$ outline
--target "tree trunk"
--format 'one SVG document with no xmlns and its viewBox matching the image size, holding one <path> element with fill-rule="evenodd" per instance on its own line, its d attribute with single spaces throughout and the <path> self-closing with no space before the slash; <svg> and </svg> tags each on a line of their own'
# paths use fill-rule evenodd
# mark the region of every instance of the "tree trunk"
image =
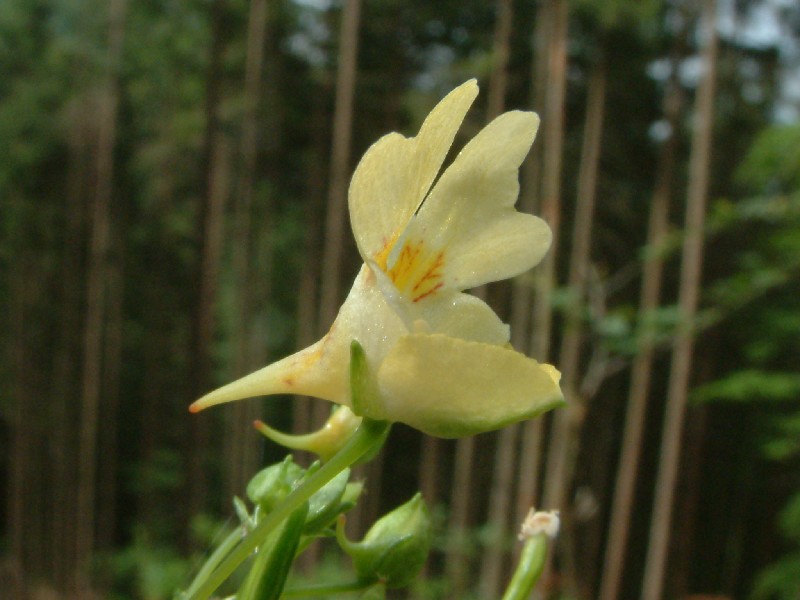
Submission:
<svg viewBox="0 0 800 600">
<path fill-rule="evenodd" d="M 210 9 L 210 19 L 212 27 L 212 42 L 206 85 L 206 128 L 203 151 L 202 171 L 205 175 L 204 189 L 196 226 L 196 242 L 198 250 L 198 262 L 194 288 L 197 295 L 191 329 L 188 378 L 191 398 L 197 398 L 211 387 L 211 351 L 215 322 L 215 312 L 222 240 L 224 211 L 228 189 L 229 163 L 228 143 L 220 128 L 218 111 L 222 92 L 222 55 L 224 43 L 223 20 L 225 0 L 214 0 Z M 188 536 L 190 520 L 207 508 L 208 484 L 207 461 L 210 455 L 210 414 L 203 413 L 191 416 L 185 513 L 184 534 Z M 189 537 L 184 540 L 188 549 Z"/>
<path fill-rule="evenodd" d="M 504 111 L 508 77 L 508 67 L 513 17 L 513 4 L 511 0 L 496 0 L 495 13 L 495 21 L 492 56 L 492 66 L 487 97 L 487 106 L 486 119 L 488 123 Z"/>
<path fill-rule="evenodd" d="M 543 118 L 543 164 L 540 215 L 552 227 L 553 241 L 550 250 L 535 271 L 535 299 L 533 316 L 532 351 L 536 360 L 547 361 L 550 354 L 552 323 L 551 299 L 556 280 L 555 264 L 558 246 L 561 205 L 561 171 L 564 140 L 564 123 L 567 57 L 566 53 L 568 17 L 567 3 L 563 0 L 551 0 L 551 30 L 548 36 L 547 84 Z"/>
<path fill-rule="evenodd" d="M 55 349 L 53 381 L 50 394 L 51 422 L 55 424 L 50 438 L 52 467 L 51 528 L 49 536 L 55 554 L 52 566 L 52 579 L 57 589 L 66 590 L 75 571 L 75 550 L 71 526 L 75 509 L 75 457 L 77 453 L 74 422 L 75 418 L 74 401 L 78 396 L 78 373 L 80 369 L 79 359 L 81 355 L 80 339 L 83 311 L 82 301 L 86 278 L 82 258 L 85 244 L 87 183 L 90 166 L 88 162 L 87 133 L 81 125 L 84 119 L 75 118 L 69 132 L 69 158 L 66 197 L 64 212 L 65 235 L 60 268 L 62 272 L 58 336 Z"/>
<path fill-rule="evenodd" d="M 6 529 L 10 568 L 15 586 L 14 597 L 24 597 L 26 585 L 29 578 L 26 572 L 31 534 L 27 525 L 37 517 L 30 515 L 29 501 L 37 496 L 38 491 L 33 488 L 33 476 L 37 471 L 32 452 L 35 447 L 36 433 L 28 424 L 34 416 L 30 379 L 31 373 L 26 332 L 30 321 L 29 314 L 34 285 L 28 250 L 23 248 L 17 250 L 14 270 L 9 275 L 9 296 L 6 317 L 9 336 L 5 339 L 7 360 L 11 370 L 12 392 L 13 401 L 10 408 L 9 431 L 8 485 L 6 515 Z"/>
<path fill-rule="evenodd" d="M 322 260 L 322 273 L 318 322 L 319 328 L 328 328 L 336 317 L 341 300 L 341 288 L 343 253 L 346 243 L 347 189 L 350 176 L 350 162 L 358 51 L 358 36 L 360 21 L 361 0 L 345 0 L 341 14 L 337 77 L 330 167 Z M 312 405 L 312 427 L 319 427 L 326 421 L 330 413 L 330 407 L 327 403 L 317 402 Z M 347 529 L 354 535 L 362 529 L 363 514 L 363 503 L 358 503 L 350 515 Z"/>
<path fill-rule="evenodd" d="M 419 490 L 429 507 L 437 507 L 440 501 L 440 488 L 438 480 L 440 476 L 440 462 L 442 443 L 440 439 L 422 434 L 421 444 L 419 478 Z M 430 574 L 431 556 L 424 564 L 418 576 L 421 581 L 427 580 Z M 415 593 L 412 597 L 418 600 L 425 598 L 424 592 L 420 591 Z"/>
<path fill-rule="evenodd" d="M 322 261 L 322 276 L 320 298 L 319 326 L 326 329 L 336 316 L 340 302 L 342 259 L 344 249 L 347 191 L 351 150 L 352 126 L 357 65 L 358 33 L 360 18 L 360 0 L 346 0 L 342 9 L 334 120 L 333 125 L 331 158 Z M 317 417 L 327 417 L 327 408 L 317 412 Z"/>
<path fill-rule="evenodd" d="M 556 280 L 556 258 L 558 246 L 561 205 L 561 173 L 564 138 L 565 101 L 567 60 L 568 10 L 566 0 L 549 0 L 550 8 L 547 59 L 547 79 L 543 117 L 543 164 L 540 215 L 551 227 L 553 234 L 551 249 L 534 272 L 534 285 L 535 299 L 533 311 L 532 354 L 539 361 L 547 361 L 550 353 L 550 339 L 552 331 L 552 320 L 551 299 Z M 555 508 L 547 504 L 546 508 Z"/>
<path fill-rule="evenodd" d="M 317 338 L 325 333 L 317 320 L 320 309 L 318 301 L 321 266 L 318 258 L 322 249 L 323 218 L 325 190 L 325 150 L 326 116 L 322 98 L 328 94 L 321 93 L 315 98 L 312 110 L 312 129 L 315 133 L 313 156 L 309 168 L 307 194 L 309 202 L 305 226 L 304 253 L 304 262 L 300 277 L 298 296 L 296 346 L 301 349 L 311 345 Z M 312 426 L 312 400 L 306 397 L 297 397 L 294 404 L 293 431 L 298 434 L 307 433 Z"/>
<path fill-rule="evenodd" d="M 325 194 L 325 165 L 327 130 L 327 119 L 323 99 L 329 94 L 318 93 L 312 106 L 312 126 L 315 136 L 307 181 L 307 194 L 309 205 L 306 215 L 304 247 L 304 262 L 301 273 L 298 293 L 296 347 L 301 349 L 311 345 L 317 338 L 325 333 L 316 321 L 319 311 L 318 295 L 321 266 L 318 259 L 322 246 L 323 217 Z M 312 426 L 313 407 L 319 400 L 299 396 L 294 398 L 293 409 L 293 432 L 297 434 L 308 433 Z M 312 545 L 299 559 L 299 567 L 307 572 L 318 562 L 321 551 L 321 543 Z M 307 452 L 295 453 L 298 463 L 308 466 L 316 457 Z"/>
<path fill-rule="evenodd" d="M 515 512 L 515 523 L 521 523 L 530 508 L 537 504 L 542 454 L 543 418 L 528 420 L 520 426 L 522 438 L 520 456 L 519 478 Z M 543 113 L 547 89 L 549 37 L 552 33 L 552 8 L 548 2 L 542 2 L 539 7 L 531 43 L 534 59 L 531 70 L 531 106 L 535 110 Z M 534 337 L 531 331 L 533 279 L 516 278 L 512 292 L 512 342 L 517 349 L 530 351 L 534 350 Z M 532 152 L 524 166 L 520 202 L 520 211 L 538 213 L 541 197 L 541 185 L 540 178 L 543 166 L 543 142 L 539 138 L 533 145 Z M 515 547 L 515 556 L 519 557 L 520 545 Z"/>
<path fill-rule="evenodd" d="M 540 215 L 551 227 L 553 234 L 552 247 L 534 273 L 534 286 L 535 300 L 533 310 L 532 353 L 534 358 L 544 363 L 549 359 L 552 328 L 552 312 L 551 305 L 553 290 L 556 283 L 556 259 L 558 248 L 561 205 L 561 175 L 564 134 L 568 28 L 568 8 L 566 0 L 552 0 L 550 30 L 548 37 L 548 50 L 547 85 L 543 118 L 544 148 Z M 549 452 L 545 479 L 543 509 L 561 509 L 562 503 L 553 486 L 555 457 Z M 568 418 L 565 410 L 557 410 L 553 416 L 554 428 L 559 428 L 557 422 Z M 547 582 L 548 567 L 542 581 Z"/>
<path fill-rule="evenodd" d="M 519 427 L 515 425 L 502 429 L 497 435 L 498 440 L 493 471 L 487 520 L 490 539 L 481 567 L 480 584 L 480 596 L 486 598 L 495 597 L 499 591 L 503 570 L 509 513 L 514 487 L 514 476 L 516 465 L 516 447 L 519 434 Z M 487 103 L 487 123 L 500 115 L 504 110 L 508 76 L 508 65 L 513 15 L 513 6 L 511 0 L 497 0 L 493 50 L 493 61 Z M 472 496 L 463 489 L 453 492 Z"/>
<path fill-rule="evenodd" d="M 705 46 L 703 52 L 704 75 L 698 87 L 695 102 L 695 126 L 690 157 L 684 240 L 678 303 L 683 323 L 677 334 L 673 351 L 667 394 L 667 405 L 663 426 L 654 504 L 645 567 L 642 596 L 655 599 L 663 597 L 664 577 L 668 560 L 673 505 L 677 480 L 685 413 L 692 363 L 693 342 L 692 323 L 696 313 L 702 273 L 703 235 L 713 126 L 717 46 L 715 18 L 716 10 L 715 0 L 705 0 L 702 6 L 701 33 Z"/>
<path fill-rule="evenodd" d="M 690 408 L 691 418 L 687 420 L 683 437 L 684 447 L 687 456 L 691 456 L 692 460 L 688 461 L 681 478 L 680 491 L 675 501 L 677 513 L 682 517 L 674 522 L 674 560 L 670 567 L 670 589 L 673 597 L 680 598 L 690 597 L 691 581 L 697 557 L 693 552 L 696 548 L 695 532 L 697 527 L 699 503 L 701 499 L 700 490 L 704 476 L 705 459 L 704 452 L 709 436 L 707 430 L 708 413 L 711 408 L 708 404 Z M 697 371 L 697 379 L 704 383 L 709 381 L 703 375 L 708 368 L 704 363 Z M 743 505 L 737 501 L 731 508 L 731 515 Z M 704 355 L 703 362 L 708 362 Z M 726 591 L 721 587 L 720 592 Z"/>
<path fill-rule="evenodd" d="M 655 349 L 650 315 L 658 307 L 661 291 L 663 260 L 657 251 L 644 262 L 638 315 L 640 348 L 633 360 L 630 387 L 618 467 L 612 503 L 608 537 L 606 545 L 599 600 L 617 600 L 620 594 L 632 514 L 634 510 L 635 488 L 637 482 Z M 668 233 L 668 213 L 674 175 L 679 123 L 685 96 L 677 79 L 682 48 L 677 47 L 672 62 L 672 76 L 664 96 L 664 114 L 673 133 L 661 149 L 649 220 L 646 247 L 654 250 L 662 246 Z"/>
<path fill-rule="evenodd" d="M 195 386 L 191 397 L 195 398 L 210 387 L 212 341 L 216 319 L 216 307 L 224 222 L 224 211 L 228 193 L 230 162 L 230 153 L 228 143 L 223 133 L 217 132 L 212 143 L 213 150 L 209 176 L 208 193 L 204 201 L 205 207 L 202 228 L 202 244 L 200 278 L 198 283 L 199 297 L 195 313 L 191 385 Z M 196 516 L 207 509 L 208 487 L 208 460 L 211 455 L 210 438 L 211 415 L 207 412 L 191 416 L 191 450 L 188 479 L 189 483 L 188 518 Z"/>
<path fill-rule="evenodd" d="M 475 449 L 475 436 L 459 439 L 456 448 L 453 481 L 451 493 L 450 517 L 447 525 L 448 543 L 445 565 L 445 574 L 450 587 L 450 596 L 454 598 L 462 597 L 465 588 L 468 571 L 468 557 L 464 551 L 465 547 L 464 538 L 469 535 L 470 499 L 472 491 L 469 487 L 473 468 Z"/>
<path fill-rule="evenodd" d="M 78 464 L 75 527 L 76 560 L 80 572 L 76 582 L 78 590 L 88 590 L 91 584 L 88 563 L 94 550 L 95 537 L 97 454 L 100 392 L 103 374 L 103 337 L 106 299 L 107 255 L 113 185 L 113 174 L 118 98 L 118 70 L 124 35 L 126 0 L 113 0 L 109 5 L 109 33 L 108 48 L 109 70 L 107 83 L 101 97 L 98 130 L 95 193 L 91 213 L 91 233 L 89 249 L 84 338 L 80 420 L 78 446 Z"/>
<path fill-rule="evenodd" d="M 123 300 L 124 284 L 122 246 L 124 237 L 119 228 L 110 245 L 111 254 L 107 274 L 107 313 L 104 349 L 103 398 L 100 415 L 103 426 L 100 432 L 99 441 L 103 459 L 99 467 L 98 478 L 99 482 L 97 516 L 96 520 L 98 533 L 97 542 L 98 549 L 110 552 L 114 547 L 117 523 L 117 462 L 120 397 L 120 375 L 122 360 L 123 330 Z M 107 585 L 111 583 L 109 577 L 100 583 Z M 115 221 L 120 224 L 122 219 L 117 215 Z"/>
<path fill-rule="evenodd" d="M 441 440 L 437 438 L 423 434 L 421 444 L 420 466 L 419 477 L 419 489 L 429 506 L 435 506 L 439 503 L 441 489 L 439 483 L 440 471 L 439 466 L 441 451 Z"/>
<path fill-rule="evenodd" d="M 568 588 L 576 589 L 578 584 L 574 561 L 574 525 L 568 496 L 578 452 L 581 421 L 586 409 L 578 391 L 580 376 L 580 355 L 582 336 L 582 316 L 590 265 L 591 238 L 601 146 L 607 72 L 604 60 L 601 55 L 594 64 L 589 82 L 582 152 L 578 175 L 578 184 L 568 279 L 570 298 L 566 311 L 558 365 L 562 373 L 561 385 L 568 405 L 557 411 L 550 434 L 546 488 L 549 500 L 546 505 L 562 509 L 562 521 L 564 525 L 562 570 L 565 576 L 562 580 Z"/>
<path fill-rule="evenodd" d="M 255 368 L 252 353 L 252 331 L 254 320 L 253 285 L 264 277 L 264 273 L 254 273 L 252 266 L 252 220 L 254 187 L 259 136 L 258 112 L 267 24 L 267 0 L 253 0 L 250 5 L 248 24 L 244 90 L 244 110 L 241 125 L 240 166 L 234 214 L 234 229 L 231 248 L 237 306 L 235 317 L 234 342 L 236 346 L 233 379 L 243 376 Z M 259 403 L 253 401 L 234 403 L 228 415 L 228 441 L 226 467 L 227 498 L 241 494 L 247 482 L 256 469 L 254 448 L 257 439 L 253 432 L 252 423 L 258 416 Z M 266 214 L 265 223 L 269 223 L 272 215 Z"/>
</svg>

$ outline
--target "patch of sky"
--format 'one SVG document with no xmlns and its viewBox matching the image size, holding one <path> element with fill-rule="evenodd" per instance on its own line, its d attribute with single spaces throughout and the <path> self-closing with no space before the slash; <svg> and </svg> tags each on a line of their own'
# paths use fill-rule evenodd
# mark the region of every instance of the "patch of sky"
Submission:
<svg viewBox="0 0 800 600">
<path fill-rule="evenodd" d="M 455 52 L 451 47 L 443 44 L 430 44 L 423 53 L 422 68 L 421 72 L 414 78 L 414 87 L 420 90 L 428 92 L 440 91 L 440 88 L 443 81 L 449 81 L 449 73 L 455 58 Z"/>
<path fill-rule="evenodd" d="M 649 128 L 648 135 L 652 141 L 660 144 L 668 140 L 672 134 L 672 127 L 666 119 L 661 119 L 654 122 Z"/>
<path fill-rule="evenodd" d="M 773 117 L 777 123 L 790 123 L 800 119 L 800 40 L 798 36 L 797 26 L 800 21 L 800 3 L 795 0 L 763 0 L 747 3 L 743 9 L 738 7 L 736 0 L 721 0 L 718 15 L 718 31 L 723 38 L 737 45 L 758 50 L 776 49 L 779 57 L 778 92 Z M 742 88 L 743 97 L 749 101 L 758 101 L 757 96 L 764 94 L 762 89 L 756 90 L 752 85 Z"/>
<path fill-rule="evenodd" d="M 296 32 L 289 36 L 286 42 L 287 51 L 315 67 L 323 67 L 326 63 L 328 54 L 324 46 L 331 39 L 331 32 L 325 20 L 325 12 L 331 9 L 332 4 L 331 0 L 293 0 L 298 9 L 297 26 Z"/>
<path fill-rule="evenodd" d="M 800 119 L 800 16 L 800 2 L 796 0 L 757 0 L 743 5 L 737 0 L 719 0 L 717 8 L 717 31 L 721 39 L 733 45 L 754 50 L 764 50 L 775 49 L 779 55 L 777 97 L 773 117 L 776 122 L 787 123 Z M 759 80 L 762 74 L 758 61 L 745 58 L 739 63 L 739 73 L 746 82 L 742 87 L 742 97 L 746 102 L 757 103 L 763 99 L 765 91 Z M 682 60 L 678 72 L 681 84 L 690 89 L 694 89 L 705 71 L 700 55 L 693 55 Z M 668 58 L 661 58 L 650 63 L 647 68 L 648 76 L 661 83 L 665 82 L 671 74 L 672 66 Z M 685 23 L 684 11 L 673 9 L 665 13 L 665 28 L 677 36 Z M 653 139 L 659 140 L 659 124 L 655 123 L 650 133 Z M 698 40 L 698 45 L 702 45 L 703 40 Z"/>
</svg>

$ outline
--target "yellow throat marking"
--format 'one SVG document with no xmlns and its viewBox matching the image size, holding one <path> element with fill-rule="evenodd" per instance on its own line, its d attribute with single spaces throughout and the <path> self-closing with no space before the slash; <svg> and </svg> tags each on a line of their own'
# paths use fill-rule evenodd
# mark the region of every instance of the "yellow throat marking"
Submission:
<svg viewBox="0 0 800 600">
<path fill-rule="evenodd" d="M 445 261 L 444 250 L 434 250 L 427 246 L 423 240 L 416 241 L 406 240 L 393 265 L 388 269 L 388 259 L 395 241 L 393 239 L 383 250 L 376 255 L 376 261 L 381 268 L 390 278 L 400 293 L 416 302 L 434 293 L 443 286 L 443 269 Z"/>
</svg>

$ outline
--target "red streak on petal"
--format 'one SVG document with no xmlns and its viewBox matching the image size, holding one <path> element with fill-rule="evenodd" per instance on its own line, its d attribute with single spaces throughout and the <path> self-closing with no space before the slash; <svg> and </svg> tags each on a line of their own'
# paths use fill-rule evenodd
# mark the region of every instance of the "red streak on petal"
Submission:
<svg viewBox="0 0 800 600">
<path fill-rule="evenodd" d="M 437 270 L 443 265 L 443 252 L 440 252 L 435 259 L 433 263 L 425 273 L 412 288 L 412 292 L 418 290 L 422 284 L 427 281 L 440 278 L 442 274 Z M 441 286 L 440 284 L 434 290 Z"/>
<path fill-rule="evenodd" d="M 432 294 L 440 288 L 443 287 L 444 284 L 440 282 L 435 286 L 431 289 L 420 295 L 414 298 L 413 301 L 415 303 L 424 298 Z"/>
</svg>

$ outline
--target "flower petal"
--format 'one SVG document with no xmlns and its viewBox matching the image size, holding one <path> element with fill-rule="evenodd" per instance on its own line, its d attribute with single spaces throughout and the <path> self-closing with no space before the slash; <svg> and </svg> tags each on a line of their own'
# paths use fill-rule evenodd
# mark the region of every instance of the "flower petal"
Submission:
<svg viewBox="0 0 800 600">
<path fill-rule="evenodd" d="M 525 271 L 540 261 L 549 247 L 552 236 L 548 225 L 537 217 L 517 212 L 514 207 L 519 191 L 518 170 L 534 139 L 539 123 L 538 116 L 529 112 L 513 111 L 501 115 L 483 129 L 462 151 L 436 184 L 403 236 L 409 245 L 423 239 L 428 248 L 444 250 L 444 277 L 446 286 L 460 290 L 513 276 Z"/>
<path fill-rule="evenodd" d="M 500 346 L 509 342 L 510 336 L 510 329 L 484 301 L 470 294 L 449 291 L 415 305 L 419 308 L 419 318 L 429 323 L 432 331 L 465 340 Z"/>
<path fill-rule="evenodd" d="M 563 396 L 558 384 L 560 375 L 554 367 L 536 362 L 513 350 L 503 347 L 467 341 L 439 334 L 411 334 L 400 339 L 382 363 L 377 379 L 385 403 L 386 419 L 405 423 L 426 433 L 440 437 L 459 437 L 492 430 L 532 417 L 562 404 Z"/>
<path fill-rule="evenodd" d="M 381 252 L 387 251 L 403 230 L 421 203 L 439 172 L 446 155 L 461 124 L 478 91 L 476 80 L 470 80 L 458 87 L 440 101 L 425 120 L 417 136 L 409 139 L 395 132 L 384 136 L 368 149 L 355 170 L 349 190 L 349 206 L 352 229 L 361 255 L 365 260 L 376 259 Z"/>
</svg>

